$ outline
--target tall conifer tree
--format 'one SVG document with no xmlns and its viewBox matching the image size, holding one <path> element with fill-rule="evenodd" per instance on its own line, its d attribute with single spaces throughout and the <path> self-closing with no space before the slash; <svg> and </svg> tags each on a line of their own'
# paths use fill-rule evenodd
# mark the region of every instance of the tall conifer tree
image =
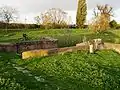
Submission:
<svg viewBox="0 0 120 90">
<path fill-rule="evenodd" d="M 78 0 L 78 5 L 76 19 L 76 23 L 79 28 L 83 28 L 84 24 L 86 20 L 87 11 L 87 7 L 86 0 Z"/>
</svg>

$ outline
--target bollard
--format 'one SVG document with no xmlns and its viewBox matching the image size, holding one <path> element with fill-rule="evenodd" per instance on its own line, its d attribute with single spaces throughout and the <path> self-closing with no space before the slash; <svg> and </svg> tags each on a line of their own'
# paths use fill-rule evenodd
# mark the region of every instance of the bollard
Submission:
<svg viewBox="0 0 120 90">
<path fill-rule="evenodd" d="M 93 44 L 90 44 L 89 47 L 89 51 L 90 53 L 94 53 L 94 49 Z"/>
</svg>

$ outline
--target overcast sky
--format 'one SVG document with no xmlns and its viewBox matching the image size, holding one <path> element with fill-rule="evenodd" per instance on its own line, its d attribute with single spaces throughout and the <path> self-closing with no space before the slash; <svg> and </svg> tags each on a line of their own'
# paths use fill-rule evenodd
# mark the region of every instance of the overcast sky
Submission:
<svg viewBox="0 0 120 90">
<path fill-rule="evenodd" d="M 75 23 L 76 14 L 77 4 L 77 0 L 1 0 L 0 2 L 0 6 L 4 5 L 8 5 L 14 7 L 18 9 L 20 16 L 21 23 L 22 22 L 24 22 L 24 19 L 27 18 L 27 21 L 32 23 L 33 22 L 34 22 L 33 18 L 41 12 L 42 12 L 50 8 L 59 8 L 63 9 L 63 10 L 68 12 L 68 14 L 72 17 L 72 21 Z M 92 16 L 92 12 L 93 8 L 95 8 L 97 4 L 107 4 L 111 5 L 114 9 L 114 15 L 116 20 L 120 22 L 120 5 L 118 1 L 119 0 L 87 0 L 88 10 L 88 14 L 87 19 L 89 20 Z"/>
</svg>

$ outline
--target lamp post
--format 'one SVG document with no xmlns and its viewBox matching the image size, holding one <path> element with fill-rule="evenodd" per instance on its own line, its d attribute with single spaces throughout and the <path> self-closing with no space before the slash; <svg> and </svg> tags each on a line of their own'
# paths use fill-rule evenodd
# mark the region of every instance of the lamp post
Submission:
<svg viewBox="0 0 120 90">
<path fill-rule="evenodd" d="M 27 29 L 27 22 L 26 24 L 27 18 L 25 16 L 25 29 Z"/>
</svg>

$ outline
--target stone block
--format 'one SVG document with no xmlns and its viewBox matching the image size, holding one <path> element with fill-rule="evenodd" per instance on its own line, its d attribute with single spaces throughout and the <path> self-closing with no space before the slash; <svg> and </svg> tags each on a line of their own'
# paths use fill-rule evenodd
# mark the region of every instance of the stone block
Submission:
<svg viewBox="0 0 120 90">
<path fill-rule="evenodd" d="M 26 51 L 22 53 L 22 59 L 26 59 L 35 57 L 39 57 L 48 56 L 48 50 L 34 50 L 32 51 Z"/>
</svg>

